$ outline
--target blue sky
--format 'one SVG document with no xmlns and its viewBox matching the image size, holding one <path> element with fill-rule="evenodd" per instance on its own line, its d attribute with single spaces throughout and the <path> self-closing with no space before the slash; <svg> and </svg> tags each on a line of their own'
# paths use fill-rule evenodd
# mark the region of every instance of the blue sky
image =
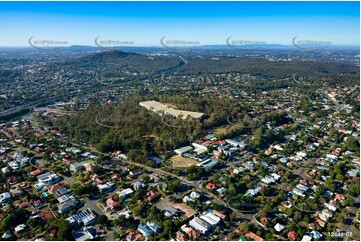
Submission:
<svg viewBox="0 0 361 242">
<path fill-rule="evenodd" d="M 180 40 L 197 41 L 201 44 L 225 44 L 225 40 L 230 36 L 235 40 L 263 41 L 269 44 L 292 44 L 292 38 L 298 36 L 298 40 L 308 40 L 329 41 L 333 44 L 344 45 L 359 45 L 360 26 L 359 21 L 360 16 L 359 7 L 359 2 L 31 2 L 0 2 L 0 46 L 27 46 L 28 40 L 32 35 L 37 40 L 67 41 L 71 45 L 94 45 L 94 39 L 98 36 L 103 40 L 133 41 L 134 45 L 159 46 L 161 37 L 165 36 L 169 39 Z"/>
</svg>

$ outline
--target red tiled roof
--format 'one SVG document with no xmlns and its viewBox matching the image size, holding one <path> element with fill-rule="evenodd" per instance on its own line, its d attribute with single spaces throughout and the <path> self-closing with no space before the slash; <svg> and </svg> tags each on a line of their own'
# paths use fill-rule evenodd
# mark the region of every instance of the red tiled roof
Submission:
<svg viewBox="0 0 361 242">
<path fill-rule="evenodd" d="M 211 189 L 215 189 L 216 187 L 216 185 L 212 183 L 208 183 L 206 186 L 206 188 Z"/>
<path fill-rule="evenodd" d="M 113 207 L 117 206 L 117 205 L 120 203 L 114 200 L 113 199 L 111 196 L 110 198 L 108 198 L 106 202 L 108 206 Z"/>
<path fill-rule="evenodd" d="M 247 239 L 251 239 L 255 241 L 261 241 L 265 240 L 261 237 L 257 235 L 252 232 L 249 232 L 244 235 Z"/>
<path fill-rule="evenodd" d="M 64 187 L 64 185 L 59 183 L 57 184 L 56 184 L 50 187 L 48 190 L 51 194 L 59 190 Z"/>
<path fill-rule="evenodd" d="M 295 231 L 291 231 L 287 234 L 290 239 L 295 240 L 297 239 L 298 235 L 299 234 Z"/>
<path fill-rule="evenodd" d="M 211 213 L 214 214 L 222 219 L 225 219 L 225 215 L 221 212 L 213 209 Z"/>
<path fill-rule="evenodd" d="M 147 193 L 147 197 L 148 195 L 147 200 L 149 202 L 151 202 L 159 196 L 159 193 L 152 191 L 151 191 Z"/>
<path fill-rule="evenodd" d="M 37 169 L 31 172 L 32 175 L 35 176 L 40 174 L 41 172 L 42 174 L 42 169 L 38 168 L 40 169 Z"/>
<path fill-rule="evenodd" d="M 30 203 L 27 201 L 20 203 L 19 206 L 21 208 L 25 208 L 30 206 Z"/>
</svg>

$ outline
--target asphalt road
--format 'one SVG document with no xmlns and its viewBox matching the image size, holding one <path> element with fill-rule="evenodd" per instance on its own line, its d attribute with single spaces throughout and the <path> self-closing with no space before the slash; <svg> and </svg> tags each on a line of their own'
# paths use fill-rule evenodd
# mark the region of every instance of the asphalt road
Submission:
<svg viewBox="0 0 361 242">
<path fill-rule="evenodd" d="M 104 214 L 103 210 L 99 208 L 96 204 L 97 204 L 96 200 L 91 200 L 91 199 L 87 197 L 83 197 L 82 199 L 87 203 L 84 206 L 85 209 L 89 208 L 90 209 L 95 212 L 99 215 L 103 215 Z M 68 177 L 63 175 L 61 175 L 66 182 L 70 185 L 76 183 L 72 177 Z"/>
<path fill-rule="evenodd" d="M 252 219 L 253 215 L 249 214 L 245 214 L 241 213 L 237 210 L 227 205 L 224 201 L 220 200 L 217 196 L 201 187 L 199 182 L 195 181 L 189 181 L 185 179 L 184 178 L 168 172 L 158 169 L 149 167 L 135 162 L 122 160 L 125 163 L 139 166 L 156 174 L 162 175 L 165 176 L 171 176 L 178 179 L 182 182 L 190 186 L 190 187 L 194 187 L 198 192 L 204 193 L 213 198 L 215 202 L 228 208 L 238 216 L 236 217 L 247 221 L 252 222 Z"/>
</svg>

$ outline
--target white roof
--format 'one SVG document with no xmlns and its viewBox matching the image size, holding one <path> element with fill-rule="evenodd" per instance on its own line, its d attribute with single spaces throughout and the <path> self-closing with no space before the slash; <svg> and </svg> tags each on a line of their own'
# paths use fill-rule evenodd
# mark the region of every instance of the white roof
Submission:
<svg viewBox="0 0 361 242">
<path fill-rule="evenodd" d="M 17 226 L 17 228 L 16 226 L 14 230 L 17 232 L 24 230 L 26 227 L 26 225 L 25 224 L 21 224 Z"/>
<path fill-rule="evenodd" d="M 323 204 L 329 209 L 333 211 L 336 211 L 338 209 L 336 207 L 330 204 L 326 203 Z"/>
<path fill-rule="evenodd" d="M 185 197 L 184 195 L 183 202 L 185 203 L 189 201 L 192 202 L 194 202 L 194 200 L 187 195 Z"/>
<path fill-rule="evenodd" d="M 192 198 L 199 198 L 200 196 L 200 194 L 194 191 L 190 194 L 191 199 Z"/>
<path fill-rule="evenodd" d="M 11 198 L 11 194 L 9 192 L 5 192 L 1 194 L 0 193 L 0 198 L 3 199 L 7 198 Z"/>
<path fill-rule="evenodd" d="M 277 223 L 274 227 L 275 230 L 279 232 L 283 230 L 285 227 L 285 226 L 279 223 Z"/>
<path fill-rule="evenodd" d="M 196 230 L 202 232 L 200 233 L 204 233 L 208 231 L 210 227 L 210 225 L 208 223 L 201 219 L 197 217 L 193 218 L 189 223 L 189 225 L 195 229 Z"/>
<path fill-rule="evenodd" d="M 215 225 L 219 223 L 221 219 L 217 216 L 211 213 L 207 213 L 206 215 L 199 217 L 203 220 L 207 222 L 212 225 Z"/>
<path fill-rule="evenodd" d="M 310 236 L 306 235 L 304 235 L 301 241 L 311 241 L 312 239 Z"/>
<path fill-rule="evenodd" d="M 174 152 L 179 153 L 185 153 L 189 151 L 193 150 L 193 147 L 189 146 L 184 146 L 186 147 L 182 147 L 174 150 Z"/>
<path fill-rule="evenodd" d="M 226 139 L 225 141 L 233 146 L 240 146 L 241 147 L 245 145 L 243 144 L 245 143 L 241 142 L 231 139 Z"/>
<path fill-rule="evenodd" d="M 164 113 L 172 115 L 178 117 L 179 115 L 183 115 L 183 119 L 186 119 L 188 115 L 189 116 L 192 118 L 201 118 L 204 114 L 204 113 L 188 111 L 175 109 L 168 107 L 165 105 L 159 102 L 155 101 L 143 101 L 145 102 L 140 102 L 139 105 L 140 105 L 147 108 L 148 109 L 158 113 Z"/>
<path fill-rule="evenodd" d="M 119 196 L 123 197 L 129 195 L 133 193 L 133 190 L 130 188 L 126 188 L 128 189 L 125 189 L 120 192 L 118 192 Z"/>
<path fill-rule="evenodd" d="M 319 232 L 314 230 L 310 232 L 310 236 L 313 238 L 314 238 L 318 239 L 322 237 L 322 234 Z"/>
</svg>

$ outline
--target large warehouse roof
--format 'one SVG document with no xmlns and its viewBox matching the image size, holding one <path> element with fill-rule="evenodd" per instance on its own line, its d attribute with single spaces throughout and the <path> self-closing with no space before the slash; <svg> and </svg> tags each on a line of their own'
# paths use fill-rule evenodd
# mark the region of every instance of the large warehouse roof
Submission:
<svg viewBox="0 0 361 242">
<path fill-rule="evenodd" d="M 159 102 L 155 101 L 146 101 L 144 102 L 140 102 L 139 104 L 144 107 L 155 112 L 163 114 L 161 113 L 163 113 L 175 116 L 176 117 L 182 115 L 182 118 L 185 119 L 189 116 L 192 118 L 196 118 L 197 119 L 201 118 L 204 114 L 204 113 L 188 111 L 174 109 L 167 106 Z"/>
</svg>

